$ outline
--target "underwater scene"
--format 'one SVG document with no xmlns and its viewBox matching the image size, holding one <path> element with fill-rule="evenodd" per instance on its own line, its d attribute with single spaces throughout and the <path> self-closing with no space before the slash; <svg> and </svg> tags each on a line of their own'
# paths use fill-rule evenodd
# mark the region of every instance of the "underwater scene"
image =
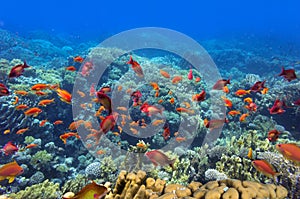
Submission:
<svg viewBox="0 0 300 199">
<path fill-rule="evenodd" d="M 56 1 L 35 4 L 22 2 L 15 8 L 12 2 L 4 3 L 0 11 L 0 199 L 186 199 L 300 199 L 300 18 L 297 14 L 298 2 L 294 1 L 284 4 L 279 1 L 256 4 L 220 4 L 212 8 L 213 3 L 192 2 L 187 6 L 169 2 L 134 2 L 128 14 L 129 5 L 123 2 L 114 9 L 115 15 L 111 16 L 113 3 L 87 1 L 88 8 L 79 8 L 81 1 L 63 2 Z M 147 18 L 158 5 L 162 8 L 174 8 L 151 18 Z M 210 11 L 216 14 L 200 24 L 200 20 L 210 15 Z M 175 13 L 186 9 L 191 10 L 182 16 Z M 13 6 L 18 14 L 10 15 Z M 28 14 L 21 14 L 25 7 Z"/>
</svg>

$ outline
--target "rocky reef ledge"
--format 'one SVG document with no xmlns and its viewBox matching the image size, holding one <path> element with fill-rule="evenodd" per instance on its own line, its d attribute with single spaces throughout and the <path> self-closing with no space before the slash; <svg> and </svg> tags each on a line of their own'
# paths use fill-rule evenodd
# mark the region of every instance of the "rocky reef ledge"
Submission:
<svg viewBox="0 0 300 199">
<path fill-rule="evenodd" d="M 233 179 L 229 179 L 217 181 L 211 181 L 203 185 L 201 182 L 192 182 L 186 186 L 175 184 L 170 184 L 166 185 L 166 181 L 159 179 L 147 178 L 145 171 L 139 171 L 136 173 L 128 173 L 125 171 L 121 171 L 119 175 L 114 188 L 104 199 L 152 199 L 156 198 L 161 199 L 172 199 L 176 198 L 195 199 L 250 199 L 254 198 L 257 199 L 263 199 L 267 198 L 272 199 L 276 199 L 287 198 L 288 192 L 283 186 L 279 186 L 272 184 L 262 184 L 257 182 L 247 181 L 242 181 Z"/>
</svg>

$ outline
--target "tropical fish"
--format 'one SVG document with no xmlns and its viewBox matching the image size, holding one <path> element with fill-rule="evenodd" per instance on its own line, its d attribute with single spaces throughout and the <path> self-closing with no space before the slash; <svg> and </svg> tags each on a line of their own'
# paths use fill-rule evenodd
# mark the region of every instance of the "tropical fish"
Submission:
<svg viewBox="0 0 300 199">
<path fill-rule="evenodd" d="M 70 66 L 66 67 L 66 70 L 74 72 L 75 70 L 76 72 L 76 68 L 73 66 Z"/>
<path fill-rule="evenodd" d="M 43 127 L 46 123 L 48 120 L 46 119 L 44 120 L 42 120 L 39 125 L 41 127 Z"/>
<path fill-rule="evenodd" d="M 22 110 L 28 108 L 28 106 L 24 104 L 21 104 L 17 106 L 14 108 L 17 110 Z"/>
<path fill-rule="evenodd" d="M 42 112 L 42 110 L 36 107 L 32 107 L 34 108 L 31 108 L 25 111 L 24 114 L 27 116 L 31 116 L 35 117 L 39 115 L 38 114 Z"/>
<path fill-rule="evenodd" d="M 164 77 L 166 78 L 170 78 L 170 74 L 167 72 L 161 69 L 160 68 L 160 74 Z"/>
<path fill-rule="evenodd" d="M 10 129 L 6 129 L 3 133 L 5 135 L 10 133 L 11 132 Z"/>
<path fill-rule="evenodd" d="M 154 126 L 157 126 L 165 122 L 163 119 L 160 119 L 152 121 L 152 123 L 150 123 Z"/>
<path fill-rule="evenodd" d="M 249 113 L 245 113 L 241 115 L 239 119 L 240 122 L 244 122 L 249 115 Z"/>
<path fill-rule="evenodd" d="M 88 184 L 84 187 L 73 197 L 70 198 L 72 199 L 102 199 L 107 194 L 108 190 L 105 186 L 96 184 L 93 180 L 92 183 Z"/>
<path fill-rule="evenodd" d="M 292 103 L 295 105 L 300 106 L 300 98 Z"/>
<path fill-rule="evenodd" d="M 277 143 L 276 148 L 278 151 L 280 153 L 286 158 L 294 162 L 298 165 L 300 165 L 300 148 L 297 144 L 293 143 L 287 143 L 285 144 L 278 144 Z"/>
<path fill-rule="evenodd" d="M 184 137 L 176 137 L 175 140 L 179 143 L 187 140 L 186 139 L 185 137 Z"/>
<path fill-rule="evenodd" d="M 18 77 L 22 75 L 23 75 L 24 71 L 25 68 L 29 68 L 30 66 L 27 65 L 26 61 L 24 61 L 24 64 L 19 64 L 13 67 L 12 68 L 10 71 L 9 75 L 8 76 L 9 78 L 13 78 Z"/>
<path fill-rule="evenodd" d="M 201 81 L 201 78 L 200 77 L 196 77 L 195 80 L 196 84 L 197 83 Z"/>
<path fill-rule="evenodd" d="M 230 84 L 230 79 L 220 79 L 222 80 L 218 80 L 215 84 L 212 89 L 217 90 L 223 90 L 224 87 L 228 84 Z"/>
<path fill-rule="evenodd" d="M 155 167 L 159 165 L 161 166 L 165 166 L 169 165 L 173 170 L 175 169 L 174 166 L 174 161 L 175 163 L 176 159 L 171 160 L 170 158 L 161 151 L 159 150 L 153 150 L 145 153 L 145 156 L 153 163 Z"/>
<path fill-rule="evenodd" d="M 182 76 L 174 76 L 172 80 L 172 83 L 175 84 L 179 83 L 182 79 Z"/>
<path fill-rule="evenodd" d="M 108 112 L 108 114 L 111 114 L 112 112 L 112 105 L 111 98 L 109 96 L 102 92 L 97 92 L 96 94 L 97 98 L 99 101 L 104 107 Z"/>
<path fill-rule="evenodd" d="M 189 114 L 193 114 L 196 112 L 193 110 L 182 107 L 178 107 L 177 109 L 176 107 L 176 111 L 181 113 L 184 112 Z"/>
<path fill-rule="evenodd" d="M 27 93 L 29 92 L 22 90 L 17 90 L 19 91 L 14 91 L 15 94 L 24 96 L 29 94 Z"/>
<path fill-rule="evenodd" d="M 192 98 L 193 101 L 201 102 L 205 100 L 206 96 L 206 94 L 205 90 L 202 90 L 201 93 L 193 95 Z"/>
<path fill-rule="evenodd" d="M 18 146 L 17 146 L 10 141 L 6 144 L 5 144 L 2 150 L 2 152 L 6 155 L 11 155 L 18 151 L 19 150 Z"/>
<path fill-rule="evenodd" d="M 224 96 L 220 97 L 222 98 L 225 104 L 225 106 L 230 108 L 231 109 L 232 108 L 232 104 L 231 100 L 230 100 Z"/>
<path fill-rule="evenodd" d="M 249 159 L 253 159 L 253 152 L 252 148 L 249 148 L 247 156 Z"/>
<path fill-rule="evenodd" d="M 257 92 L 261 91 L 265 88 L 264 85 L 266 81 L 266 80 L 262 81 L 258 81 L 249 89 L 253 92 Z"/>
<path fill-rule="evenodd" d="M 228 86 L 224 86 L 223 89 L 224 94 L 225 93 L 229 93 L 230 92 Z"/>
<path fill-rule="evenodd" d="M 264 90 L 261 91 L 261 94 L 266 95 L 264 94 L 268 94 L 267 93 L 269 89 L 269 88 L 266 87 L 262 89 Z"/>
<path fill-rule="evenodd" d="M 232 110 L 228 112 L 228 115 L 234 116 L 242 113 L 239 112 L 241 111 L 236 110 Z"/>
<path fill-rule="evenodd" d="M 243 101 L 247 103 L 252 103 L 253 102 L 252 98 L 248 97 L 243 100 Z"/>
<path fill-rule="evenodd" d="M 90 90 L 89 93 L 90 91 L 90 96 L 94 96 L 96 94 L 95 83 L 92 83 L 91 88 L 90 86 Z"/>
<path fill-rule="evenodd" d="M 281 108 L 284 106 L 287 107 L 284 101 L 280 101 L 279 99 L 276 99 L 273 106 L 269 109 L 268 109 L 271 115 L 272 114 L 281 114 L 285 112 L 285 110 Z"/>
<path fill-rule="evenodd" d="M 81 97 L 84 98 L 85 97 L 85 93 L 79 90 L 77 90 L 77 94 Z"/>
<path fill-rule="evenodd" d="M 189 80 L 192 80 L 193 78 L 193 72 L 191 68 L 190 70 L 187 77 L 188 77 Z"/>
<path fill-rule="evenodd" d="M 54 102 L 55 99 L 53 98 L 54 99 L 49 99 L 41 100 L 38 104 L 38 106 L 44 106 L 44 107 Z"/>
<path fill-rule="evenodd" d="M 8 163 L 4 165 L 0 168 L 0 181 L 2 181 L 6 179 L 8 179 L 8 182 L 11 183 L 13 182 L 16 176 L 21 175 L 24 171 L 22 167 L 18 165 L 19 164 L 15 161 Z"/>
<path fill-rule="evenodd" d="M 271 142 L 276 142 L 279 137 L 280 133 L 278 130 L 275 129 L 268 132 L 268 134 L 267 139 Z"/>
<path fill-rule="evenodd" d="M 263 174 L 268 177 L 273 178 L 275 179 L 277 175 L 279 175 L 271 164 L 265 160 L 254 160 L 253 159 L 252 164 L 255 169 Z"/>
<path fill-rule="evenodd" d="M 250 94 L 250 91 L 252 90 L 248 90 L 240 89 L 236 91 L 235 94 L 236 95 L 239 97 L 241 97 L 245 95 Z"/>
<path fill-rule="evenodd" d="M 28 128 L 23 128 L 17 131 L 16 134 L 22 134 L 26 132 L 29 128 L 27 127 Z"/>
<path fill-rule="evenodd" d="M 0 97 L 4 96 L 8 96 L 10 94 L 8 89 L 4 84 L 0 83 Z"/>
<path fill-rule="evenodd" d="M 29 149 L 34 148 L 38 146 L 38 144 L 32 143 L 33 144 L 29 144 L 24 148 Z"/>
<path fill-rule="evenodd" d="M 60 98 L 60 100 L 69 104 L 71 104 L 72 96 L 68 91 L 58 88 L 57 87 L 56 91 L 58 95 Z"/>
<path fill-rule="evenodd" d="M 73 122 L 69 125 L 68 129 L 72 131 L 76 130 L 79 126 L 85 122 L 84 120 L 78 120 Z"/>
<path fill-rule="evenodd" d="M 141 101 L 142 93 L 138 90 L 136 91 L 135 91 L 131 93 L 131 98 L 133 101 L 133 106 L 136 106 L 141 104 L 142 102 Z"/>
<path fill-rule="evenodd" d="M 145 103 L 141 105 L 140 110 L 148 116 L 149 116 L 152 117 L 150 116 L 160 113 L 161 115 L 163 110 L 155 106 L 151 105 L 149 105 L 146 101 Z"/>
<path fill-rule="evenodd" d="M 19 100 L 18 96 L 15 96 L 15 101 L 11 103 L 14 105 L 16 105 L 19 101 Z M 0 96 L 1 98 L 1 93 Z M 1 91 L 0 90 L 0 92 L 1 92 Z"/>
<path fill-rule="evenodd" d="M 228 123 L 230 121 L 226 118 L 222 119 L 216 119 L 208 121 L 208 120 L 206 117 L 204 120 L 204 125 L 206 128 L 213 129 L 222 127 L 224 123 Z"/>
<path fill-rule="evenodd" d="M 255 112 L 257 111 L 257 105 L 253 102 L 249 103 L 249 104 L 244 106 L 247 110 Z"/>
<path fill-rule="evenodd" d="M 36 91 L 35 94 L 39 96 L 43 96 L 48 95 L 48 93 L 40 91 Z"/>
<path fill-rule="evenodd" d="M 63 124 L 63 121 L 61 120 L 57 120 L 52 123 L 55 125 Z"/>
<path fill-rule="evenodd" d="M 143 71 L 140 65 L 137 61 L 133 60 L 132 56 L 130 56 L 130 58 L 128 62 L 126 63 L 129 64 L 130 64 L 132 68 L 137 75 L 142 78 L 144 77 Z"/>
<path fill-rule="evenodd" d="M 175 103 L 175 99 L 173 98 L 172 98 L 168 101 L 172 104 L 174 104 Z"/>
<path fill-rule="evenodd" d="M 155 82 L 150 82 L 150 84 L 153 88 L 155 90 L 159 90 L 159 85 Z"/>
<path fill-rule="evenodd" d="M 65 133 L 59 136 L 61 137 L 59 137 L 63 142 L 65 145 L 67 140 L 69 137 L 77 137 L 75 138 L 80 139 L 80 135 L 79 137 L 78 133 L 70 132 L 66 132 L 68 133 Z"/>
<path fill-rule="evenodd" d="M 31 90 L 36 91 L 45 90 L 43 89 L 48 89 L 49 87 L 49 85 L 41 83 L 37 84 L 36 84 L 31 87 Z"/>
<path fill-rule="evenodd" d="M 82 63 L 84 60 L 85 59 L 80 56 L 77 56 L 73 58 L 73 61 L 76 62 Z"/>
<path fill-rule="evenodd" d="M 89 75 L 91 70 L 93 69 L 93 63 L 91 62 L 85 62 L 83 66 L 81 71 L 81 75 L 85 77 Z"/>
<path fill-rule="evenodd" d="M 295 79 L 297 79 L 295 72 L 295 70 L 293 69 L 284 69 L 284 67 L 282 67 L 282 69 L 279 75 L 277 76 L 283 76 L 284 78 L 285 79 L 289 82 Z"/>
<path fill-rule="evenodd" d="M 170 138 L 170 129 L 168 123 L 166 123 L 163 128 L 164 129 L 162 135 L 164 138 L 164 140 L 166 140 Z"/>
</svg>

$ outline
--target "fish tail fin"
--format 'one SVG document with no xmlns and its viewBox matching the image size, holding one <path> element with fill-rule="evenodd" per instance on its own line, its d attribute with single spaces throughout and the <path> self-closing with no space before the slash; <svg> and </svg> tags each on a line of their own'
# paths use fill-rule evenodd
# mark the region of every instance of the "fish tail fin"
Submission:
<svg viewBox="0 0 300 199">
<path fill-rule="evenodd" d="M 176 158 L 172 160 L 171 161 L 169 165 L 172 169 L 174 172 L 175 169 L 174 164 L 176 160 Z"/>
<path fill-rule="evenodd" d="M 280 74 L 277 75 L 280 76 L 285 75 L 285 70 L 283 66 L 282 66 Z"/>
<path fill-rule="evenodd" d="M 126 63 L 128 64 L 132 64 L 133 62 L 132 56 L 130 56 L 130 58 L 128 62 Z"/>
</svg>

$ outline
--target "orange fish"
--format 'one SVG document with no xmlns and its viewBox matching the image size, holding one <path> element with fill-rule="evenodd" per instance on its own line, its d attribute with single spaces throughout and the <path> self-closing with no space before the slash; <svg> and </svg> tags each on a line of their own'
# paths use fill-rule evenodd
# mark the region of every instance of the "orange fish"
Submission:
<svg viewBox="0 0 300 199">
<path fill-rule="evenodd" d="M 268 132 L 268 134 L 267 139 L 271 142 L 276 142 L 279 137 L 280 133 L 278 130 L 275 129 Z"/>
<path fill-rule="evenodd" d="M 266 176 L 272 178 L 274 178 L 275 179 L 277 175 L 279 175 L 271 164 L 265 160 L 253 160 L 252 163 L 253 167 L 257 170 L 262 173 Z"/>
<path fill-rule="evenodd" d="M 176 111 L 181 113 L 182 112 L 189 113 L 190 114 L 194 114 L 195 112 L 196 111 L 192 110 L 182 107 L 178 107 L 177 109 L 176 107 Z"/>
<path fill-rule="evenodd" d="M 68 91 L 58 88 L 57 89 L 56 91 L 59 97 L 61 97 L 60 100 L 69 104 L 71 104 L 72 96 Z"/>
<path fill-rule="evenodd" d="M 73 122 L 69 125 L 68 129 L 72 131 L 76 130 L 80 125 L 84 123 L 84 120 L 78 120 Z"/>
<path fill-rule="evenodd" d="M 248 97 L 243 100 L 243 101 L 247 103 L 252 103 L 253 102 L 252 98 Z"/>
<path fill-rule="evenodd" d="M 63 142 L 65 145 L 67 140 L 69 137 L 73 137 L 71 136 L 78 138 L 76 139 L 80 139 L 80 135 L 79 137 L 78 133 L 70 132 L 66 133 L 65 133 L 59 136 L 61 137 L 59 137 Z"/>
<path fill-rule="evenodd" d="M 10 133 L 11 132 L 10 129 L 8 129 L 4 131 L 3 134 L 5 135 Z"/>
<path fill-rule="evenodd" d="M 229 93 L 230 92 L 228 86 L 224 86 L 223 89 L 224 94 L 225 93 Z"/>
<path fill-rule="evenodd" d="M 96 153 L 96 154 L 101 155 L 105 154 L 105 151 L 103 150 L 98 150 Z"/>
<path fill-rule="evenodd" d="M 228 84 L 230 84 L 230 79 L 221 79 L 217 81 L 214 85 L 212 89 L 217 90 L 223 90 L 224 87 Z"/>
<path fill-rule="evenodd" d="M 58 84 L 49 85 L 49 89 L 51 90 L 55 90 L 59 88 L 59 84 L 57 83 Z"/>
<path fill-rule="evenodd" d="M 239 112 L 241 111 L 234 110 L 232 110 L 228 112 L 228 115 L 234 116 L 242 113 Z"/>
<path fill-rule="evenodd" d="M 16 106 L 16 108 L 14 109 L 18 110 L 22 110 L 28 108 L 28 106 L 24 104 L 23 104 Z"/>
<path fill-rule="evenodd" d="M 257 111 L 257 105 L 253 102 L 249 103 L 248 105 L 244 106 L 247 110 L 255 112 Z"/>
<path fill-rule="evenodd" d="M 264 95 L 265 93 L 266 95 L 269 89 L 266 87 L 262 89 L 264 90 L 260 91 L 262 92 L 260 93 Z"/>
<path fill-rule="evenodd" d="M 151 122 L 153 123 L 150 123 L 154 126 L 157 126 L 165 122 L 163 121 L 165 120 L 159 119 L 157 120 Z"/>
<path fill-rule="evenodd" d="M 231 100 L 230 100 L 227 98 L 223 96 L 222 97 L 222 98 L 224 102 L 226 107 L 232 108 L 232 104 Z"/>
<path fill-rule="evenodd" d="M 22 90 L 21 90 L 14 91 L 15 94 L 24 96 L 29 94 L 27 93 L 29 92 Z"/>
<path fill-rule="evenodd" d="M 240 122 L 244 122 L 249 115 L 249 113 L 245 113 L 241 115 L 239 119 Z"/>
<path fill-rule="evenodd" d="M 112 105 L 111 98 L 106 94 L 102 92 L 97 92 L 97 94 L 96 95 L 98 100 L 104 107 L 108 112 L 108 114 L 111 114 L 112 112 Z"/>
<path fill-rule="evenodd" d="M 38 104 L 38 106 L 44 106 L 44 107 L 54 102 L 55 99 L 54 98 L 50 100 L 50 99 L 41 100 Z"/>
<path fill-rule="evenodd" d="M 174 93 L 170 90 L 169 89 L 168 95 L 172 95 Z"/>
<path fill-rule="evenodd" d="M 123 88 L 120 84 L 117 88 L 117 89 L 119 92 L 122 91 Z"/>
<path fill-rule="evenodd" d="M 206 96 L 206 94 L 205 90 L 202 90 L 202 92 L 198 94 L 193 95 L 192 98 L 193 101 L 201 102 L 205 100 Z"/>
<path fill-rule="evenodd" d="M 182 102 L 182 103 L 186 108 L 190 108 L 191 107 L 190 103 L 186 102 Z"/>
<path fill-rule="evenodd" d="M 71 198 L 75 199 L 99 199 L 104 198 L 108 191 L 108 190 L 105 186 L 96 184 L 93 180 L 92 183 L 87 184 L 87 185 L 80 190 L 74 197 Z"/>
<path fill-rule="evenodd" d="M 153 88 L 155 90 L 159 90 L 159 88 L 158 84 L 154 82 L 150 82 L 150 84 Z"/>
<path fill-rule="evenodd" d="M 18 96 L 15 96 L 15 101 L 11 103 L 14 105 L 16 105 L 17 104 L 19 100 Z"/>
<path fill-rule="evenodd" d="M 66 67 L 66 70 L 74 72 L 75 70 L 76 72 L 76 68 L 73 66 L 70 66 Z"/>
<path fill-rule="evenodd" d="M 196 77 L 195 82 L 197 83 L 201 81 L 201 78 L 200 77 Z"/>
<path fill-rule="evenodd" d="M 170 129 L 168 123 L 166 123 L 163 128 L 164 129 L 162 135 L 164 138 L 164 140 L 166 140 L 170 138 Z"/>
<path fill-rule="evenodd" d="M 88 129 L 92 129 L 92 122 L 90 121 L 84 121 L 84 123 L 83 123 L 85 128 Z"/>
<path fill-rule="evenodd" d="M 16 134 L 22 134 L 26 132 L 29 128 L 27 127 L 28 128 L 24 128 L 17 131 Z"/>
<path fill-rule="evenodd" d="M 48 120 L 46 119 L 44 120 L 42 120 L 39 125 L 41 127 L 43 127 L 46 123 Z"/>
<path fill-rule="evenodd" d="M 40 91 L 36 91 L 35 94 L 39 96 L 43 96 L 48 95 L 48 93 Z"/>
<path fill-rule="evenodd" d="M 63 121 L 61 120 L 57 120 L 52 123 L 55 125 L 63 124 Z"/>
<path fill-rule="evenodd" d="M 159 99 L 157 103 L 160 104 L 163 102 L 163 99 L 160 99 L 160 101 Z"/>
<path fill-rule="evenodd" d="M 228 123 L 229 122 L 227 118 L 223 119 L 217 119 L 211 120 L 209 121 L 206 117 L 204 120 L 204 125 L 206 128 L 213 129 L 222 127 L 224 123 Z"/>
<path fill-rule="evenodd" d="M 149 105 L 146 101 L 145 103 L 141 105 L 140 110 L 148 116 L 151 117 L 153 115 L 160 113 L 162 116 L 163 109 L 161 109 L 155 106 L 151 105 Z"/>
<path fill-rule="evenodd" d="M 76 62 L 82 63 L 84 60 L 85 59 L 80 56 L 77 56 L 73 58 L 73 61 Z"/>
<path fill-rule="evenodd" d="M 236 95 L 239 97 L 241 97 L 245 95 L 250 94 L 251 90 L 246 90 L 240 89 L 236 91 L 235 94 Z"/>
<path fill-rule="evenodd" d="M 25 111 L 24 114 L 27 116 L 31 116 L 35 117 L 39 115 L 38 114 L 42 112 L 42 110 L 36 107 L 32 107 L 34 108 L 31 108 Z"/>
<path fill-rule="evenodd" d="M 77 90 L 77 94 L 81 95 L 80 96 L 81 98 L 82 96 L 82 98 L 86 96 L 85 93 L 79 90 Z"/>
<path fill-rule="evenodd" d="M 144 77 L 143 71 L 141 67 L 138 62 L 134 61 L 131 55 L 130 58 L 128 62 L 126 63 L 129 64 L 130 64 L 132 68 L 137 75 L 142 78 Z"/>
<path fill-rule="evenodd" d="M 161 69 L 160 68 L 160 74 L 164 77 L 166 78 L 170 78 L 170 74 L 167 72 Z"/>
<path fill-rule="evenodd" d="M 8 163 L 4 165 L 0 168 L 0 181 L 2 181 L 6 179 L 8 179 L 8 182 L 11 183 L 13 182 L 16 176 L 21 175 L 24 171 L 22 167 L 18 165 L 19 164 L 15 161 Z"/>
<path fill-rule="evenodd" d="M 170 158 L 161 151 L 159 150 L 151 150 L 153 151 L 149 151 L 145 153 L 146 157 L 153 163 L 155 167 L 159 165 L 161 166 L 165 166 L 169 165 L 174 171 L 174 163 L 176 159 L 171 160 Z"/>
<path fill-rule="evenodd" d="M 175 103 L 175 99 L 173 98 L 172 98 L 168 101 L 172 104 L 174 104 Z"/>
<path fill-rule="evenodd" d="M 18 151 L 19 150 L 18 146 L 17 146 L 10 141 L 6 144 L 5 144 L 2 150 L 3 151 L 5 155 L 11 155 Z"/>
<path fill-rule="evenodd" d="M 139 131 L 138 130 L 131 127 L 130 130 L 134 135 L 137 135 Z"/>
<path fill-rule="evenodd" d="M 180 143 L 181 142 L 186 141 L 186 138 L 184 137 L 176 137 L 175 140 Z"/>
<path fill-rule="evenodd" d="M 37 84 L 36 84 L 30 88 L 32 89 L 30 90 L 36 91 L 45 90 L 43 89 L 48 89 L 49 87 L 49 85 L 41 83 Z"/>
<path fill-rule="evenodd" d="M 126 111 L 127 111 L 127 108 L 125 107 L 117 107 L 117 110 Z"/>
<path fill-rule="evenodd" d="M 33 144 L 28 144 L 25 148 L 27 149 L 34 148 L 38 146 L 38 144 L 37 144 L 31 143 Z"/>
<path fill-rule="evenodd" d="M 252 148 L 249 148 L 247 156 L 249 159 L 253 159 L 253 152 Z"/>
<path fill-rule="evenodd" d="M 177 84 L 178 83 L 182 80 L 182 76 L 175 76 L 174 78 L 173 76 L 172 82 L 173 84 Z"/>
<path fill-rule="evenodd" d="M 284 144 L 278 144 L 277 143 L 276 148 L 278 151 L 280 153 L 286 158 L 292 161 L 298 165 L 299 167 L 300 163 L 300 148 L 297 144 L 291 143 L 288 143 Z"/>
<path fill-rule="evenodd" d="M 154 96 L 157 97 L 159 97 L 159 91 L 157 90 Z"/>
</svg>

